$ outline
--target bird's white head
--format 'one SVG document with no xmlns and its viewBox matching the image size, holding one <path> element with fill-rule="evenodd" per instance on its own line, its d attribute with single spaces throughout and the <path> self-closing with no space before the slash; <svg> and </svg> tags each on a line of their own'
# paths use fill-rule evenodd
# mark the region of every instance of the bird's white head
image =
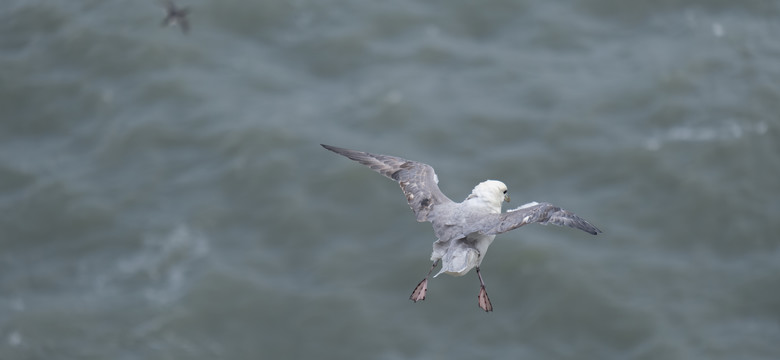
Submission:
<svg viewBox="0 0 780 360">
<path fill-rule="evenodd" d="M 495 180 L 486 180 L 475 186 L 471 193 L 467 198 L 467 200 L 478 200 L 493 208 L 497 209 L 500 213 L 503 200 L 509 203 L 510 199 L 507 193 L 507 187 L 503 182 Z"/>
</svg>

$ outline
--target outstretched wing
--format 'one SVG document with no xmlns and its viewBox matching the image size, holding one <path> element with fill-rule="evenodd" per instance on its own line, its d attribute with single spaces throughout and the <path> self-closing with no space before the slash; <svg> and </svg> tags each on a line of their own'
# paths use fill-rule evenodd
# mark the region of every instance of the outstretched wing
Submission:
<svg viewBox="0 0 780 360">
<path fill-rule="evenodd" d="M 600 230 L 582 218 L 571 212 L 552 205 L 548 203 L 539 203 L 533 202 L 500 214 L 492 214 L 487 216 L 480 221 L 476 222 L 471 230 L 473 232 L 479 232 L 486 235 L 491 235 L 503 233 L 531 223 L 550 224 L 575 228 L 589 233 L 595 235 L 601 232 Z"/>
<path fill-rule="evenodd" d="M 365 152 L 352 150 L 321 144 L 324 148 L 367 166 L 379 173 L 398 182 L 407 199 L 409 205 L 416 215 L 417 221 L 421 222 L 429 221 L 429 215 L 436 205 L 453 202 L 439 190 L 437 177 L 432 167 L 426 164 L 392 156 L 373 154 Z"/>
</svg>

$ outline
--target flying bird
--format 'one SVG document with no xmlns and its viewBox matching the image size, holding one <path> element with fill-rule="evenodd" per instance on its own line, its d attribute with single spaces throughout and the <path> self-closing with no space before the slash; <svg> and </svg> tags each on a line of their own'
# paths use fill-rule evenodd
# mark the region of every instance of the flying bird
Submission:
<svg viewBox="0 0 780 360">
<path fill-rule="evenodd" d="M 162 2 L 166 9 L 166 16 L 160 25 L 165 27 L 178 25 L 185 34 L 189 31 L 189 23 L 187 17 L 189 13 L 189 8 L 180 8 L 175 5 L 172 0 L 166 0 Z"/>
<path fill-rule="evenodd" d="M 399 183 L 409 205 L 415 214 L 418 222 L 431 222 L 437 239 L 433 244 L 431 259 L 433 263 L 425 278 L 416 286 L 410 297 L 415 303 L 426 298 L 428 278 L 440 261 L 443 267 L 434 277 L 443 273 L 455 276 L 463 276 L 475 267 L 480 283 L 478 306 L 487 312 L 493 311 L 479 267 L 488 248 L 497 235 L 531 223 L 551 224 L 579 229 L 593 235 L 600 233 L 599 229 L 573 213 L 548 203 L 531 202 L 503 213 L 501 203 L 510 201 L 506 185 L 501 181 L 487 180 L 477 184 L 463 202 L 456 203 L 441 192 L 438 186 L 438 178 L 432 167 L 426 164 L 393 156 L 374 154 L 321 144 L 326 149 L 367 166 L 373 170 Z"/>
</svg>

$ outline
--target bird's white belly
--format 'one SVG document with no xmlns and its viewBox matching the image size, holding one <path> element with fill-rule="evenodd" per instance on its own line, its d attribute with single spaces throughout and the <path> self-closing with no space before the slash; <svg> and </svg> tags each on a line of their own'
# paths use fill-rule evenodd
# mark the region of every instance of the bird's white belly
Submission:
<svg viewBox="0 0 780 360">
<path fill-rule="evenodd" d="M 457 240 L 452 240 L 443 244 L 438 242 L 434 244 L 434 251 L 431 257 L 433 261 L 441 259 L 442 263 L 442 269 L 434 277 L 444 273 L 454 276 L 462 276 L 466 274 L 473 268 L 479 265 L 484 257 L 489 246 L 495 238 L 495 235 L 472 234 L 465 238 Z"/>
</svg>

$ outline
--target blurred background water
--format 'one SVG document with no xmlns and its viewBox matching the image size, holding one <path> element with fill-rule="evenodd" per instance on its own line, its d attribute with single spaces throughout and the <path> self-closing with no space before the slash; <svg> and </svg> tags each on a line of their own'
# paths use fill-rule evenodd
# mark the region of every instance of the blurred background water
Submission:
<svg viewBox="0 0 780 360">
<path fill-rule="evenodd" d="M 488 0 L 484 1 L 192 0 L 177 3 L 190 8 L 191 33 L 160 27 L 165 11 L 157 1 L 83 0 L 3 0 L 0 9 L 0 359 L 259 359 L 281 358 L 358 359 L 779 359 L 780 329 L 780 2 L 774 1 Z M 321 149 L 320 143 L 404 157 L 434 165 L 445 193 L 459 201 L 482 179 L 500 179 L 509 186 L 513 207 L 531 200 L 548 201 L 576 212 L 605 231 L 596 238 L 572 229 L 533 225 L 499 236 L 482 268 L 495 311 L 486 315 L 477 306 L 477 275 L 432 279 L 426 301 L 414 305 L 407 297 L 428 269 L 433 232 L 428 223 L 416 223 L 396 184 L 359 165 Z"/>
</svg>

